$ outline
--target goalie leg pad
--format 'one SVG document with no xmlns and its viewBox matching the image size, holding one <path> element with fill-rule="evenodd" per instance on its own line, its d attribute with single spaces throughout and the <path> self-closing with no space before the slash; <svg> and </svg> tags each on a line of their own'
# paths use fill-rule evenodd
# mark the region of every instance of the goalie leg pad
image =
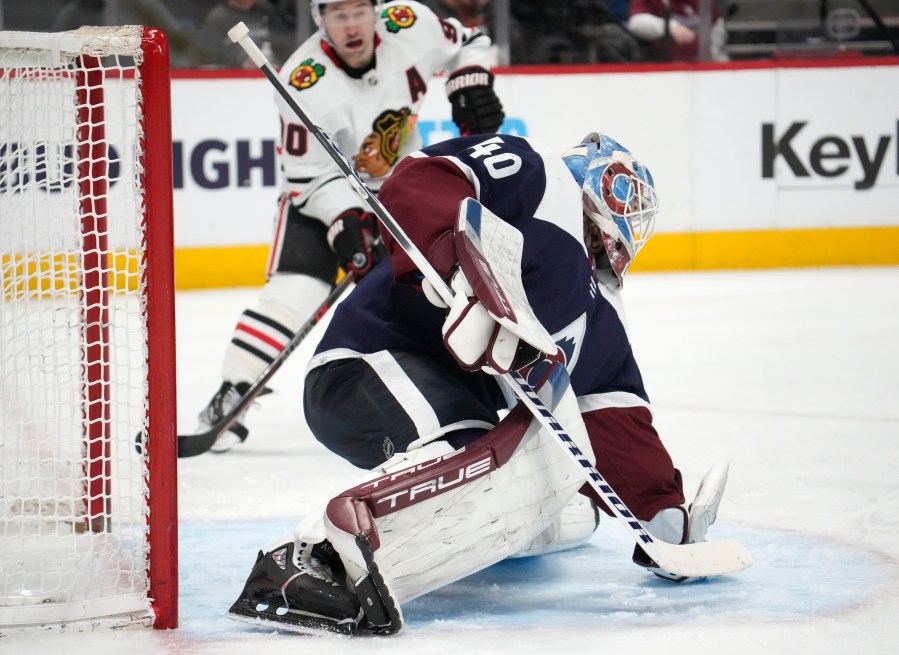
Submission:
<svg viewBox="0 0 899 655">
<path fill-rule="evenodd" d="M 580 494 L 576 494 L 555 520 L 529 544 L 522 550 L 512 555 L 513 558 L 536 556 L 559 552 L 572 549 L 587 543 L 592 537 L 600 522 L 600 510 L 592 499 Z"/>
<path fill-rule="evenodd" d="M 394 471 L 365 482 L 331 500 L 325 514 L 326 535 L 340 555 L 352 583 L 372 574 L 372 565 L 376 565 L 386 591 L 379 595 L 391 597 L 398 608 L 401 603 L 443 586 L 493 564 L 527 547 L 557 517 L 582 483 L 581 473 L 549 435 L 545 434 L 526 408 L 519 405 L 492 431 L 468 447 Z M 358 543 L 362 534 L 371 548 L 370 559 Z"/>
</svg>

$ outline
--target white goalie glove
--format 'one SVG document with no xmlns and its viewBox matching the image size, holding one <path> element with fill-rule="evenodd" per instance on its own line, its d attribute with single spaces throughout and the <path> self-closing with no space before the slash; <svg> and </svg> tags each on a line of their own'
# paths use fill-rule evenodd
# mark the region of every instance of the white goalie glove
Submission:
<svg viewBox="0 0 899 655">
<path fill-rule="evenodd" d="M 489 374 L 504 374 L 532 363 L 542 356 L 556 354 L 557 347 L 552 337 L 536 317 L 528 301 L 521 277 L 521 263 L 523 248 L 523 236 L 516 228 L 502 220 L 473 198 L 466 198 L 460 204 L 454 237 L 459 266 L 450 283 L 454 296 L 442 329 L 444 345 L 464 370 L 475 371 L 479 369 Z M 448 308 L 440 294 L 426 278 L 421 285 L 429 301 L 439 307 Z"/>
<path fill-rule="evenodd" d="M 543 354 L 541 350 L 514 333 L 499 322 L 476 297 L 461 268 L 453 276 L 450 285 L 455 295 L 442 328 L 444 345 L 464 370 L 471 371 L 481 370 L 490 374 L 504 374 L 532 363 Z M 442 308 L 447 307 L 431 284 L 425 279 L 422 285 L 427 297 L 432 304 Z"/>
</svg>

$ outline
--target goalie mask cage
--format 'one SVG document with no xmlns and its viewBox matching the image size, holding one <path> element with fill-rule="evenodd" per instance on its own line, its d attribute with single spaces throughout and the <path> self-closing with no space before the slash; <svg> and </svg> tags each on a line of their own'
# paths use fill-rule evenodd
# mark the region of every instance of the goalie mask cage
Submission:
<svg viewBox="0 0 899 655">
<path fill-rule="evenodd" d="M 168 629 L 177 625 L 177 543 L 172 196 L 169 59 L 166 38 L 158 29 L 141 27 L 87 27 L 64 33 L 0 32 L 0 425 L 0 634 L 33 626 L 108 626 L 144 625 Z"/>
</svg>

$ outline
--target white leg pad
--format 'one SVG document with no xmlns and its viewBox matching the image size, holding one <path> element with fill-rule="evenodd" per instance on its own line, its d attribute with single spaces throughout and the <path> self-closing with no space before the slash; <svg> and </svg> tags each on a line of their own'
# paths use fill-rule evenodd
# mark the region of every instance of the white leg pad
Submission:
<svg viewBox="0 0 899 655">
<path fill-rule="evenodd" d="M 572 549 L 587 543 L 592 537 L 599 524 L 600 516 L 599 511 L 593 502 L 588 498 L 580 494 L 575 494 L 556 519 L 528 545 L 522 550 L 512 555 L 513 558 L 543 555 Z"/>
<path fill-rule="evenodd" d="M 470 446 L 364 482 L 330 501 L 324 520 L 326 535 L 340 555 L 353 582 L 367 575 L 366 565 L 356 546 L 356 534 L 365 533 L 371 541 L 375 562 L 396 600 L 401 603 L 476 572 L 526 548 L 556 519 L 584 482 L 580 468 L 570 460 L 551 435 L 544 433 L 525 407 L 518 406 L 493 431 Z"/>
<path fill-rule="evenodd" d="M 363 483 L 383 476 L 389 473 L 404 470 L 426 461 L 444 456 L 454 451 L 446 441 L 435 441 L 409 452 L 397 453 L 388 460 L 365 475 Z M 319 508 L 309 513 L 295 528 L 293 536 L 296 542 L 319 543 L 327 538 L 324 519 L 327 502 Z M 278 544 L 283 544 L 285 540 L 280 540 Z"/>
</svg>

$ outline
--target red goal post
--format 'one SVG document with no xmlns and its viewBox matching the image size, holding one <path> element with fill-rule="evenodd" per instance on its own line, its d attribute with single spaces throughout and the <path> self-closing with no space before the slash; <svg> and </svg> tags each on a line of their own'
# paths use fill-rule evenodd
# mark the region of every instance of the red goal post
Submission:
<svg viewBox="0 0 899 655">
<path fill-rule="evenodd" d="M 174 303 L 170 93 L 168 46 L 164 34 L 155 28 L 131 27 L 87 27 L 64 33 L 0 32 L 0 513 L 0 633 L 41 625 L 64 624 L 177 626 L 177 518 Z M 142 447 L 136 453 L 134 437 L 139 434 Z"/>
</svg>

